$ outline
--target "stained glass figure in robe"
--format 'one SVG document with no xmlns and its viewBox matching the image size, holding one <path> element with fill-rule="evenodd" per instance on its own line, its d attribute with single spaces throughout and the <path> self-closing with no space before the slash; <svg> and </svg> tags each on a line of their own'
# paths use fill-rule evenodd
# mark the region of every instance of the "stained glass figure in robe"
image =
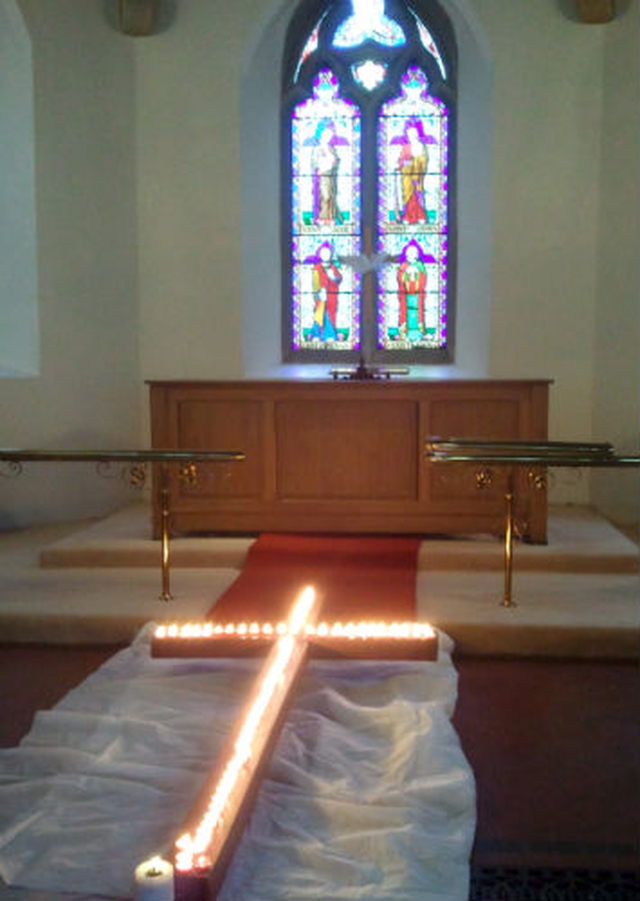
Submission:
<svg viewBox="0 0 640 901">
<path fill-rule="evenodd" d="M 313 324 L 310 335 L 311 342 L 317 340 L 330 342 L 338 339 L 337 326 L 338 298 L 339 288 L 342 278 L 339 261 L 336 260 L 333 247 L 330 242 L 326 242 L 319 247 L 317 256 L 313 260 L 313 272 L 312 279 L 313 283 L 314 307 Z"/>
<path fill-rule="evenodd" d="M 400 337 L 411 342 L 422 339 L 426 333 L 425 303 L 428 278 L 427 271 L 427 262 L 435 262 L 434 258 L 424 253 L 416 240 L 412 240 L 403 249 L 400 255 L 396 274 L 398 286 L 398 332 Z"/>
<path fill-rule="evenodd" d="M 347 139 L 338 135 L 332 119 L 323 119 L 318 124 L 314 138 L 309 140 L 313 147 L 312 156 L 313 178 L 313 207 L 312 222 L 317 225 L 335 225 L 342 224 L 343 218 L 338 206 L 338 175 L 340 164 L 338 148 L 348 146 Z"/>
<path fill-rule="evenodd" d="M 360 115 L 356 104 L 340 96 L 338 80 L 332 71 L 324 68 L 314 79 L 312 97 L 294 107 L 292 123 L 292 203 L 293 349 L 324 349 L 351 350 L 359 348 L 360 336 L 359 308 L 360 280 L 358 274 L 340 265 L 340 258 L 357 254 L 360 246 Z"/>
<path fill-rule="evenodd" d="M 435 143 L 435 138 L 425 133 L 421 119 L 416 117 L 406 119 L 402 135 L 392 138 L 391 145 L 398 150 L 397 165 L 398 177 L 396 187 L 397 196 L 395 217 L 398 222 L 409 224 L 425 223 L 427 219 L 425 196 L 425 178 L 429 163 L 428 144 Z"/>
<path fill-rule="evenodd" d="M 378 280 L 378 347 L 389 350 L 446 347 L 448 140 L 448 112 L 443 101 L 431 95 L 425 72 L 413 65 L 402 76 L 399 96 L 385 103 L 380 111 L 378 132 L 378 251 L 391 258 Z"/>
</svg>

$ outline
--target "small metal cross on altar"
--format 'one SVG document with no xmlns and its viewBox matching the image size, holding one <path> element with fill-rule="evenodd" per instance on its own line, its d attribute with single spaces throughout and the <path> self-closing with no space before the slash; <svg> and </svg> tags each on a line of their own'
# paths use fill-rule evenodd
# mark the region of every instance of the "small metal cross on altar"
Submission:
<svg viewBox="0 0 640 901">
<path fill-rule="evenodd" d="M 318 622 L 319 602 L 312 586 L 300 592 L 286 620 L 278 623 L 224 623 L 209 621 L 197 624 L 166 624 L 157 627 L 152 642 L 152 655 L 156 657 L 216 657 L 255 656 L 270 648 L 255 683 L 251 695 L 174 846 L 175 894 L 177 901 L 212 901 L 216 898 L 259 785 L 259 781 L 292 699 L 294 688 L 307 656 L 371 659 L 436 659 L 438 638 L 429 624 L 416 622 Z"/>
</svg>

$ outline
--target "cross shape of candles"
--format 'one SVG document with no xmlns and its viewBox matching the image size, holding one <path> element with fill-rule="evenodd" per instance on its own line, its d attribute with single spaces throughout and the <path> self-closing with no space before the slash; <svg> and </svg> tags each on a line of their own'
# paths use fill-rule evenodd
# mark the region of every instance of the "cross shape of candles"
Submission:
<svg viewBox="0 0 640 901">
<path fill-rule="evenodd" d="M 307 587 L 299 595 L 292 607 L 287 620 L 277 623 L 219 623 L 213 622 L 158 625 L 152 640 L 152 654 L 156 657 L 227 657 L 256 655 L 270 648 L 247 703 L 228 739 L 220 757 L 190 813 L 173 849 L 173 860 L 176 873 L 175 889 L 177 901 L 213 901 L 217 895 L 259 785 L 260 775 L 266 764 L 291 701 L 294 687 L 307 655 L 367 659 L 436 659 L 438 638 L 429 624 L 414 622 L 380 622 L 318 623 L 319 602 L 313 587 Z"/>
</svg>

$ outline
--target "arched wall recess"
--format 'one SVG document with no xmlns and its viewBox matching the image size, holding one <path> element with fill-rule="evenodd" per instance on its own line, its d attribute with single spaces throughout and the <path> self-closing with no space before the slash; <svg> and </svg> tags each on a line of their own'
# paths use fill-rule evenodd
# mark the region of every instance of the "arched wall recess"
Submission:
<svg viewBox="0 0 640 901">
<path fill-rule="evenodd" d="M 280 121 L 281 68 L 291 14 L 284 3 L 273 3 L 257 27 L 254 39 L 245 51 L 241 92 L 242 213 L 242 270 L 245 374 L 253 376 L 317 376 L 327 372 L 326 363 L 283 363 L 281 353 L 281 303 L 283 279 L 280 234 L 283 137 Z M 458 143 L 457 150 L 458 198 L 457 331 L 455 364 L 412 366 L 412 374 L 481 376 L 487 373 L 490 281 L 491 103 L 491 66 L 482 32 L 464 0 L 452 0 L 442 3 L 454 29 L 458 52 Z M 425 3 L 417 2 L 412 5 L 418 12 Z"/>
</svg>

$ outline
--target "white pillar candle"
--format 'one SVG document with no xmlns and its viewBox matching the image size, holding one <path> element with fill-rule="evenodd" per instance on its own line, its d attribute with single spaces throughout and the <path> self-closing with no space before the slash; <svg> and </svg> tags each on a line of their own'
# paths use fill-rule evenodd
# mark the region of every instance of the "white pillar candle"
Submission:
<svg viewBox="0 0 640 901">
<path fill-rule="evenodd" d="M 172 864 L 157 856 L 138 864 L 135 870 L 135 901 L 174 901 L 174 873 Z"/>
</svg>

